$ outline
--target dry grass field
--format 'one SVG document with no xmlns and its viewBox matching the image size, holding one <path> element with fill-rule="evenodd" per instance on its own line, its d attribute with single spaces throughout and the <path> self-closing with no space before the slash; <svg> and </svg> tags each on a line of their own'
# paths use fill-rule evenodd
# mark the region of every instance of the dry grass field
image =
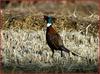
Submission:
<svg viewBox="0 0 100 74">
<path fill-rule="evenodd" d="M 98 41 L 99 37 L 98 30 L 98 20 L 99 22 L 98 7 L 99 9 L 98 3 L 92 2 L 78 2 L 74 4 L 70 3 L 66 4 L 54 3 L 38 3 L 34 5 L 23 5 L 13 7 L 9 4 L 3 11 L 2 16 L 2 21 L 1 36 L 1 40 L 2 50 L 1 50 L 3 70 L 7 72 L 8 71 L 23 71 L 42 72 L 97 72 L 98 66 Z M 64 56 L 65 57 L 61 57 L 60 55 L 60 51 L 55 51 L 54 57 L 53 58 L 51 57 L 52 53 L 50 48 L 49 47 L 46 42 L 46 23 L 43 18 L 44 15 L 50 15 L 55 17 L 56 18 L 56 22 L 53 25 L 54 29 L 55 28 L 62 38 L 65 46 L 66 47 L 72 51 L 82 56 L 87 58 L 82 58 L 74 56 L 70 53 L 70 55 L 67 54 L 69 53 L 63 52 Z"/>
</svg>

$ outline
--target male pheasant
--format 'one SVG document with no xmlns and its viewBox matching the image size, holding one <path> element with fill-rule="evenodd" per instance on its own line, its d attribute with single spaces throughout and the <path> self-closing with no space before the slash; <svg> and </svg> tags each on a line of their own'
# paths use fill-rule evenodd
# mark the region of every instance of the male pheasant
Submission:
<svg viewBox="0 0 100 74">
<path fill-rule="evenodd" d="M 54 50 L 60 50 L 61 52 L 61 58 L 62 56 L 62 51 L 64 51 L 68 53 L 71 52 L 74 56 L 78 56 L 78 55 L 70 51 L 69 49 L 65 48 L 64 43 L 63 45 L 63 41 L 60 36 L 55 30 L 52 26 L 53 22 L 55 19 L 54 17 L 48 16 L 44 16 L 45 21 L 46 19 L 47 24 L 46 37 L 47 44 L 48 44 L 52 51 L 52 58 L 54 54 Z"/>
</svg>

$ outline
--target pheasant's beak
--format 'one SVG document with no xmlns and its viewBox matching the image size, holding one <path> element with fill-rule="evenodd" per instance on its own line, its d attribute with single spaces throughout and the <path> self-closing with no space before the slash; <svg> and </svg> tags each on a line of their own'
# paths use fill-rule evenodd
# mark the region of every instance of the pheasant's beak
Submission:
<svg viewBox="0 0 100 74">
<path fill-rule="evenodd" d="M 47 16 L 44 15 L 43 17 L 44 23 L 47 19 Z"/>
</svg>

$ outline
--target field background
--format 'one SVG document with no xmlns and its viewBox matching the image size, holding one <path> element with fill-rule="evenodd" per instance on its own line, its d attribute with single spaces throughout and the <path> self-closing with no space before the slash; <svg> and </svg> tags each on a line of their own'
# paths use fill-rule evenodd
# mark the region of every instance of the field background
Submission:
<svg viewBox="0 0 100 74">
<path fill-rule="evenodd" d="M 42 72 L 97 72 L 98 66 L 98 47 L 99 43 L 98 38 L 99 40 L 98 28 L 99 14 L 98 16 L 99 10 L 99 4 L 98 0 L 86 0 L 88 1 L 82 0 L 62 0 L 56 1 L 58 0 L 28 0 L 30 1 L 24 0 L 13 0 L 12 2 L 7 0 L 1 0 L 2 2 L 0 9 L 1 7 L 1 13 L 2 25 L 0 26 L 1 34 L 1 52 L 2 58 L 1 56 L 2 69 L 7 72 L 10 71 L 14 72 L 15 71 L 23 71 Z M 45 39 L 46 33 L 46 23 L 43 18 L 44 15 L 50 15 L 56 18 L 56 22 L 53 25 L 54 29 L 59 33 L 63 40 L 65 47 L 78 54 L 82 56 L 87 58 L 82 58 L 73 56 L 72 54 L 68 55 L 68 53 L 64 52 L 63 51 L 64 57 L 60 57 L 60 51 L 55 51 L 54 58 L 51 57 L 52 53 L 46 42 L 46 37 Z"/>
</svg>

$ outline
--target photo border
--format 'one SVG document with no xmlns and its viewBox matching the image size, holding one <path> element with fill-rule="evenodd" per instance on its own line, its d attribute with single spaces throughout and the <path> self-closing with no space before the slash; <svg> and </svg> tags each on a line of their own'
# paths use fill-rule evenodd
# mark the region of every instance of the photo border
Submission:
<svg viewBox="0 0 100 74">
<path fill-rule="evenodd" d="M 1 46 L 1 33 L 0 33 L 0 74 L 100 74 L 100 44 L 99 44 L 99 48 L 98 48 L 98 72 L 86 72 L 86 73 L 82 73 L 82 72 L 76 72 L 74 73 L 74 72 L 61 72 L 61 73 L 60 72 L 58 73 L 58 72 L 50 72 L 50 73 L 49 72 L 23 72 L 23 71 L 17 71 L 17 72 L 5 72 L 2 70 L 2 63 L 1 60 L 2 60 L 1 51 L 2 50 L 2 46 Z M 2 12 L 3 12 L 3 9 L 0 8 L 0 32 L 1 32 L 2 24 L 4 23 L 2 22 Z M 98 25 L 99 26 L 99 30 L 98 31 L 99 32 L 99 38 L 100 38 L 100 17 L 99 17 L 99 24 Z M 99 4 L 99 16 L 100 16 L 100 4 Z M 23 0 L 23 1 L 34 1 L 34 0 Z M 83 1 L 94 1 L 94 0 L 83 0 Z M 54 0 L 54 1 L 62 1 L 62 0 Z M 0 5 L 1 5 L 1 2 L 2 0 L 0 0 Z M 15 0 L 9 0 L 11 2 Z M 100 0 L 97 1 L 100 3 Z M 41 1 L 41 0 L 37 0 L 37 1 Z M 76 1 L 80 1 L 80 0 L 76 0 Z M 98 41 L 100 43 L 100 39 L 99 39 L 99 41 Z M 43 0 L 46 1 L 46 0 Z M 63 0 L 64 1 L 64 0 Z M 65 0 L 66 1 L 66 0 Z"/>
</svg>

